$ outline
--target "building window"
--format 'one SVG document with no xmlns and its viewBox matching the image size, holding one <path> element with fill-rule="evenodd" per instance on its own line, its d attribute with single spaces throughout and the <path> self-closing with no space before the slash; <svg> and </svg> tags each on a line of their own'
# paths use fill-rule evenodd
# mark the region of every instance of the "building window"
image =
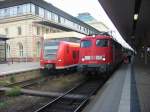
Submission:
<svg viewBox="0 0 150 112">
<path fill-rule="evenodd" d="M 5 28 L 5 34 L 8 35 L 9 31 L 8 32 L 8 28 Z"/>
<path fill-rule="evenodd" d="M 8 44 L 6 44 L 6 53 L 7 57 L 10 57 L 10 45 Z"/>
<path fill-rule="evenodd" d="M 51 13 L 51 20 L 57 22 L 58 22 L 58 15 L 54 14 L 56 13 Z"/>
<path fill-rule="evenodd" d="M 16 16 L 17 14 L 17 6 L 13 7 L 13 16 Z"/>
<path fill-rule="evenodd" d="M 77 29 L 80 29 L 80 25 L 77 24 Z"/>
<path fill-rule="evenodd" d="M 46 10 L 44 10 L 44 18 L 47 19 L 48 19 L 48 11 Z"/>
<path fill-rule="evenodd" d="M 60 21 L 63 25 L 66 21 L 66 19 L 62 17 L 61 16 Z"/>
<path fill-rule="evenodd" d="M 19 56 L 22 57 L 23 55 L 23 47 L 22 43 L 18 43 L 19 51 Z"/>
<path fill-rule="evenodd" d="M 35 5 L 33 4 L 31 4 L 31 13 L 34 14 L 35 14 Z"/>
<path fill-rule="evenodd" d="M 14 7 L 10 7 L 10 16 L 14 16 Z"/>
<path fill-rule="evenodd" d="M 26 4 L 22 6 L 23 8 L 23 14 L 26 14 L 27 12 L 27 5 Z"/>
<path fill-rule="evenodd" d="M 76 30 L 77 28 L 77 24 L 75 23 L 73 23 L 73 26 Z"/>
<path fill-rule="evenodd" d="M 83 33 L 83 27 L 81 25 L 80 29 Z"/>
<path fill-rule="evenodd" d="M 4 16 L 4 9 L 0 9 L 0 18 L 3 18 Z"/>
<path fill-rule="evenodd" d="M 9 17 L 10 15 L 10 8 L 5 8 L 4 11 L 5 17 Z"/>
<path fill-rule="evenodd" d="M 36 56 L 39 57 L 40 55 L 40 42 L 37 42 L 36 45 Z"/>
<path fill-rule="evenodd" d="M 18 35 L 21 35 L 22 34 L 22 30 L 21 27 L 18 27 Z"/>
<path fill-rule="evenodd" d="M 55 18 L 54 13 L 51 13 L 51 20 L 54 21 L 55 21 Z"/>
<path fill-rule="evenodd" d="M 0 9 L 0 18 L 8 17 L 12 16 L 10 17 L 14 16 L 21 15 L 29 13 L 35 14 L 35 5 L 28 3 L 29 4 L 20 5 L 6 8 L 2 9 Z"/>
<path fill-rule="evenodd" d="M 26 4 L 22 5 L 23 12 L 22 10 L 23 14 L 25 14 L 32 12 L 30 10 L 30 4 Z"/>
<path fill-rule="evenodd" d="M 37 27 L 37 35 L 40 35 L 40 27 Z"/>
<path fill-rule="evenodd" d="M 18 6 L 17 7 L 17 13 L 18 15 L 23 14 L 23 9 L 22 5 Z"/>
<path fill-rule="evenodd" d="M 58 22 L 58 15 L 56 14 L 54 14 L 55 20 L 55 22 Z"/>
<path fill-rule="evenodd" d="M 44 9 L 39 7 L 39 16 L 43 18 L 44 18 Z"/>
<path fill-rule="evenodd" d="M 51 20 L 51 12 L 48 11 L 47 17 L 48 15 L 48 20 Z"/>
<path fill-rule="evenodd" d="M 81 31 L 81 26 L 79 24 L 79 28 Z"/>
<path fill-rule="evenodd" d="M 89 34 L 89 29 L 87 29 L 87 34 Z"/>
<path fill-rule="evenodd" d="M 50 33 L 49 32 L 49 29 L 47 27 L 46 29 L 46 34 Z"/>
</svg>

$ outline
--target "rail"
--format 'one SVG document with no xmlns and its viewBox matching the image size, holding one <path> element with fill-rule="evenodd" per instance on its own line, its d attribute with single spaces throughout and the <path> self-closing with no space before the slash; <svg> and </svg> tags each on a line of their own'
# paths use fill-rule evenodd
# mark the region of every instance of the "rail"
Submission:
<svg viewBox="0 0 150 112">
<path fill-rule="evenodd" d="M 86 81 L 86 82 L 71 89 L 67 92 L 53 100 L 48 103 L 42 107 L 35 111 L 33 112 L 54 112 L 52 111 L 61 112 L 78 112 L 83 109 L 81 108 L 84 107 L 84 106 L 88 101 L 92 95 L 96 92 L 103 83 L 101 83 L 98 81 Z M 86 96 L 79 99 L 68 99 L 64 97 L 67 95 L 69 94 L 81 95 Z"/>
<path fill-rule="evenodd" d="M 5 86 L 5 87 L 9 87 L 18 86 L 23 88 L 26 87 L 39 83 L 41 81 L 47 80 L 40 77 L 35 77 L 37 78 L 34 78 L 22 81 L 13 83 L 6 85 Z"/>
</svg>

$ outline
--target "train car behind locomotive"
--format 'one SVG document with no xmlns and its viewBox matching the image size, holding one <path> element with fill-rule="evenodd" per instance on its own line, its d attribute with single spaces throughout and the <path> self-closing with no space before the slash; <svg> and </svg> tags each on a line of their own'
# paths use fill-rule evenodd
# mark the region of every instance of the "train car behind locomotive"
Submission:
<svg viewBox="0 0 150 112">
<path fill-rule="evenodd" d="M 122 46 L 114 40 L 113 39 L 110 35 L 95 35 L 93 36 L 86 36 L 86 37 L 81 39 L 80 46 L 79 57 L 79 61 L 78 70 L 83 73 L 96 72 L 97 74 L 104 73 L 109 73 L 123 60 L 122 51 Z"/>
</svg>

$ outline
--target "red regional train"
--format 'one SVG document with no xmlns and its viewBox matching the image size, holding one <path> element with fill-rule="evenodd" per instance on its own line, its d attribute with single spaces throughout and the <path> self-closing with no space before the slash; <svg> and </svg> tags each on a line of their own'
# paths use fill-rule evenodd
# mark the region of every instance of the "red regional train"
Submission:
<svg viewBox="0 0 150 112">
<path fill-rule="evenodd" d="M 66 72 L 66 68 L 67 69 L 71 70 L 70 69 L 74 70 L 74 68 L 76 68 L 78 64 L 79 56 L 79 50 L 80 44 L 79 46 L 80 39 L 85 35 L 75 32 L 56 32 L 58 33 L 53 33 L 45 34 L 44 36 L 44 40 L 42 40 L 41 54 L 40 57 L 41 72 L 45 74 L 46 74 L 50 72 L 54 72 L 63 71 L 63 73 Z"/>
<path fill-rule="evenodd" d="M 45 41 L 44 39 L 43 45 L 41 49 L 40 63 L 41 69 L 42 70 L 46 70 L 44 69 L 48 70 L 61 69 L 66 69 L 77 66 L 79 57 L 79 47 L 80 47 L 79 43 L 69 42 L 60 40 L 50 39 L 46 39 Z"/>
<path fill-rule="evenodd" d="M 91 73 L 96 72 L 98 74 L 103 73 L 107 73 L 109 74 L 117 65 L 123 61 L 123 59 L 122 46 L 117 42 L 108 34 L 104 35 L 99 35 L 87 36 L 81 39 L 80 46 L 79 57 L 79 61 L 78 70 L 83 73 L 88 74 L 86 73 Z"/>
</svg>

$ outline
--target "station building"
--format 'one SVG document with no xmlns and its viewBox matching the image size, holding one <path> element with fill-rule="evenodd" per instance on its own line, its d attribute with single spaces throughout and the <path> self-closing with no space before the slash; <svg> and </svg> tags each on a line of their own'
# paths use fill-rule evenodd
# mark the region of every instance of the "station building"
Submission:
<svg viewBox="0 0 150 112">
<path fill-rule="evenodd" d="M 99 32 L 98 30 L 85 23 L 70 15 L 64 12 L 50 4 L 42 0 L 6 0 L 0 2 L 0 33 L 6 35 L 9 39 L 6 44 L 7 58 L 8 61 L 12 60 L 15 61 L 34 61 L 39 60 L 41 42 L 41 38 L 44 36 L 42 35 L 53 32 L 70 31 L 75 31 L 84 34 L 90 34 L 94 33 Z"/>
</svg>

